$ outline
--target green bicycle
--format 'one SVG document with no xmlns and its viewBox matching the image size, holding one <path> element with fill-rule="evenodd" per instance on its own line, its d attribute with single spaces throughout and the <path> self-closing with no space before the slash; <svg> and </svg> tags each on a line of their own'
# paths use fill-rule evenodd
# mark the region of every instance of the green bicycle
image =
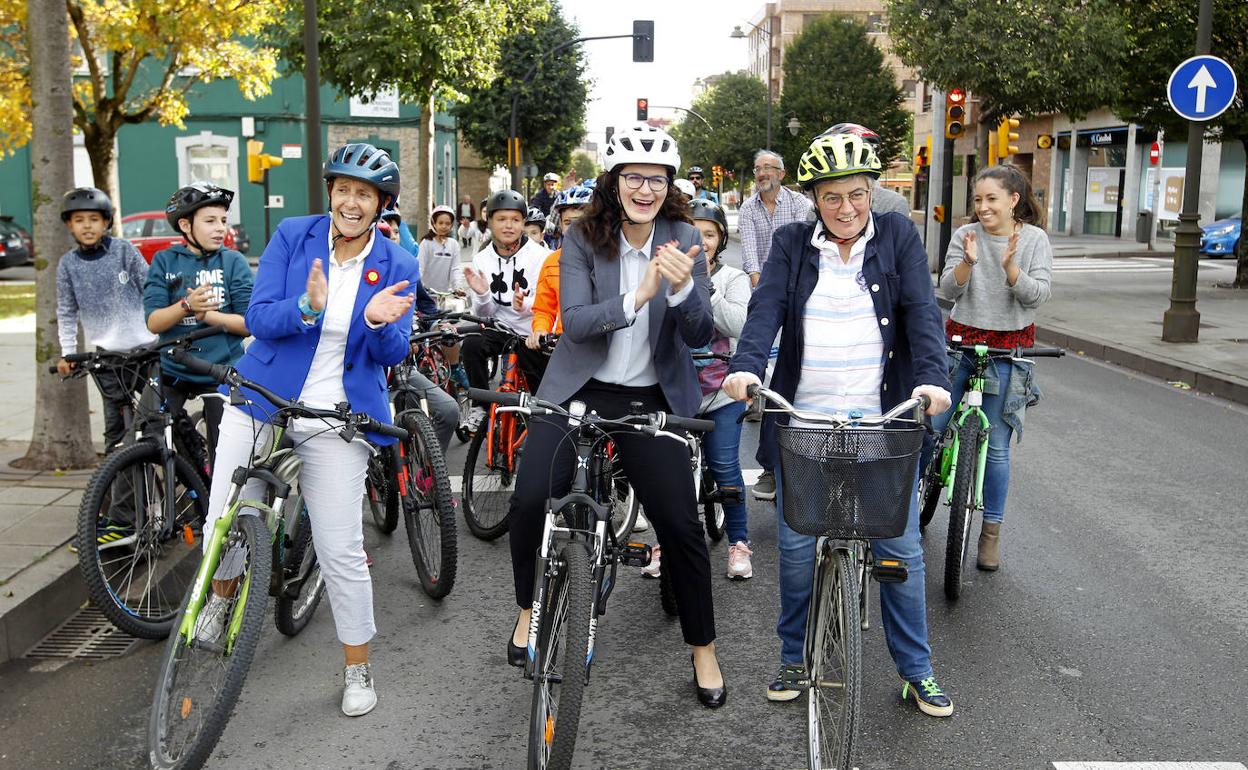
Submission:
<svg viewBox="0 0 1248 770">
<path fill-rule="evenodd" d="M 1020 359 L 1038 357 L 1062 357 L 1066 352 L 1059 348 L 1024 348 L 1010 349 L 992 348 L 985 345 L 961 345 L 961 338 L 955 336 L 949 346 L 949 354 L 973 355 L 974 370 L 968 380 L 963 397 L 942 435 L 936 439 L 930 462 L 920 477 L 920 529 L 925 530 L 942 498 L 950 507 L 944 568 L 944 593 L 949 600 L 959 599 L 973 515 L 983 509 L 983 489 L 991 424 L 982 408 L 986 376 L 989 366 L 997 359 Z"/>
<path fill-rule="evenodd" d="M 408 431 L 377 421 L 342 404 L 337 410 L 316 410 L 285 399 L 258 384 L 242 378 L 234 369 L 177 353 L 173 358 L 191 371 L 206 374 L 230 387 L 232 404 L 244 403 L 242 388 L 256 393 L 278 409 L 270 420 L 271 440 L 257 447 L 252 463 L 234 470 L 222 515 L 204 536 L 208 546 L 173 625 L 161 665 L 149 724 L 149 757 L 152 768 L 190 770 L 201 767 L 209 758 L 232 713 L 260 640 L 268 596 L 277 597 L 275 623 L 282 634 L 293 635 L 307 625 L 323 593 L 324 583 L 311 541 L 311 528 L 297 484 L 302 463 L 287 432 L 291 418 L 323 420 L 348 443 L 371 431 L 406 440 Z M 247 482 L 261 480 L 268 489 L 264 500 L 240 500 Z"/>
</svg>

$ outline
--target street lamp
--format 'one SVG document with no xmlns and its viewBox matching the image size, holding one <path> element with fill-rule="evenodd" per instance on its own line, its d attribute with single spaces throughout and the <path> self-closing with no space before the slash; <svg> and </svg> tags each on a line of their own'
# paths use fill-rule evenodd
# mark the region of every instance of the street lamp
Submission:
<svg viewBox="0 0 1248 770">
<path fill-rule="evenodd" d="M 747 24 L 764 36 L 767 48 L 765 81 L 767 88 L 767 112 L 766 149 L 770 150 L 772 141 L 772 111 L 773 107 L 772 84 L 772 36 L 770 30 L 764 28 L 747 21 Z M 739 24 L 733 30 L 730 37 L 734 39 L 742 39 L 748 37 Z"/>
<path fill-rule="evenodd" d="M 791 135 L 795 137 L 798 135 L 802 127 L 801 123 L 796 116 L 792 116 L 788 122 L 787 127 Z"/>
</svg>

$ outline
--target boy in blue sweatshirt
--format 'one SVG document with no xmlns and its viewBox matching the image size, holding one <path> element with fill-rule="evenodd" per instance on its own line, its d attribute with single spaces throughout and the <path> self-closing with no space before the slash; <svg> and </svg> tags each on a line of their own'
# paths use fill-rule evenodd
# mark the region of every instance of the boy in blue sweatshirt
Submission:
<svg viewBox="0 0 1248 770">
<path fill-rule="evenodd" d="M 143 307 L 148 330 L 159 334 L 163 341 L 209 326 L 223 327 L 226 333 L 197 340 L 195 356 L 213 363 L 232 365 L 243 355 L 243 340 L 249 335 L 244 318 L 251 296 L 254 279 L 252 270 L 242 253 L 222 247 L 228 228 L 227 214 L 235 193 L 208 183 L 197 182 L 177 190 L 166 207 L 167 220 L 187 241 L 154 254 L 143 293 Z M 161 361 L 165 397 L 172 413 L 181 413 L 186 400 L 216 391 L 217 383 L 207 376 L 191 373 L 166 356 Z M 203 400 L 203 412 L 208 430 L 209 457 L 215 454 L 217 433 L 224 406 L 222 399 L 210 397 Z"/>
</svg>

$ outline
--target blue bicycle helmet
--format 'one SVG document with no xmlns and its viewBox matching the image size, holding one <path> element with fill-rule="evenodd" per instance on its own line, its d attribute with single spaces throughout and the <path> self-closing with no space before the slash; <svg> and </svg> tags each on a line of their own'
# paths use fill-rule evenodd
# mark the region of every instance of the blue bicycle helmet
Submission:
<svg viewBox="0 0 1248 770">
<path fill-rule="evenodd" d="M 592 200 L 594 189 L 582 183 L 562 191 L 558 193 L 552 206 L 552 210 L 557 211 L 570 206 L 588 206 Z"/>
<path fill-rule="evenodd" d="M 400 191 L 400 177 L 398 165 L 390 158 L 387 152 L 367 143 L 352 143 L 343 146 L 335 151 L 324 165 L 323 177 L 327 183 L 331 183 L 334 178 L 345 177 L 361 180 L 375 186 L 382 194 L 382 209 L 394 207 Z"/>
</svg>

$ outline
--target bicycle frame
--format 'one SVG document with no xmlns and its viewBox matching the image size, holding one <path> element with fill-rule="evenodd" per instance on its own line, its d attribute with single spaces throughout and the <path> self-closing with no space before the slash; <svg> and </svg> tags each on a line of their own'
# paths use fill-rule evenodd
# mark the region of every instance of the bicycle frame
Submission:
<svg viewBox="0 0 1248 770">
<path fill-rule="evenodd" d="M 515 473 L 515 454 L 527 435 L 527 427 L 517 426 L 518 420 L 507 408 L 500 409 L 497 404 L 490 404 L 485 445 L 487 467 L 495 468 L 495 457 L 496 437 L 498 441 L 497 448 L 502 454 L 505 465 L 501 469 L 508 473 Z M 502 379 L 497 392 L 514 393 L 528 390 L 526 381 L 518 363 L 518 356 L 513 347 L 509 347 L 503 359 Z"/>
<path fill-rule="evenodd" d="M 979 421 L 982 439 L 976 453 L 976 466 L 974 496 L 974 507 L 978 510 L 983 510 L 983 489 L 988 447 L 988 437 L 991 430 L 990 421 L 982 408 L 987 366 L 992 360 L 988 355 L 988 345 L 978 344 L 975 348 L 975 371 L 968 380 L 966 390 L 947 431 L 952 435 L 941 457 L 941 478 L 945 487 L 944 496 L 946 504 L 952 504 L 953 483 L 957 470 L 957 461 L 960 445 L 960 430 L 969 418 Z"/>
</svg>

